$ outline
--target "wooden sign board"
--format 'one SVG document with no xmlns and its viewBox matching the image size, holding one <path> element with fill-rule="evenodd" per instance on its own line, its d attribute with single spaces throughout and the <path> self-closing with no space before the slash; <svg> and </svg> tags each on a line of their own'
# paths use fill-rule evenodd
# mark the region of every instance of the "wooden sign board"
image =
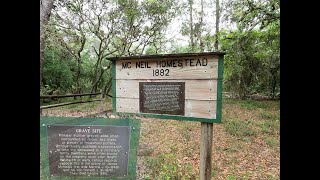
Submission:
<svg viewBox="0 0 320 180">
<path fill-rule="evenodd" d="M 173 54 L 124 57 L 116 57 L 106 58 L 113 62 L 113 79 L 112 83 L 113 109 L 114 113 L 124 113 L 128 114 L 132 113 L 139 115 L 167 119 L 185 120 L 216 123 L 221 122 L 221 109 L 222 87 L 223 65 L 223 55 L 226 53 L 218 52 L 208 52 L 206 53 L 195 53 Z"/>
</svg>

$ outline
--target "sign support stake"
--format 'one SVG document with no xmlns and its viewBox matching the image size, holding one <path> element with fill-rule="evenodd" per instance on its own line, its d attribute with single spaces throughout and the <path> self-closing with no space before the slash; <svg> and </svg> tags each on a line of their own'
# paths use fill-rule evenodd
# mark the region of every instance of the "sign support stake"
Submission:
<svg viewBox="0 0 320 180">
<path fill-rule="evenodd" d="M 212 153 L 213 133 L 213 123 L 209 123 L 201 122 L 201 132 L 200 151 L 200 180 L 211 180 L 212 174 Z"/>
</svg>

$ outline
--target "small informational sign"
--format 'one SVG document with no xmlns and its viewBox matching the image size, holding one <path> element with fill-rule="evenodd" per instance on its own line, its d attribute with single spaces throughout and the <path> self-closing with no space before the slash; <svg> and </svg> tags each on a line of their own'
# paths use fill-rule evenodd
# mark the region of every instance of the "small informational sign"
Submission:
<svg viewBox="0 0 320 180">
<path fill-rule="evenodd" d="M 116 176 L 123 177 L 128 176 L 128 159 L 130 131 L 130 127 L 126 126 L 89 126 L 51 125 L 47 125 L 49 159 L 50 175 L 58 177 L 67 176 L 86 176 L 90 177 L 94 176 L 99 177 L 109 177 Z"/>
<path fill-rule="evenodd" d="M 113 62 L 112 76 L 113 112 L 120 113 L 133 114 L 168 119 L 187 120 L 205 122 L 213 122 L 217 123 L 221 122 L 222 79 L 223 75 L 223 55 L 226 53 L 218 52 L 207 52 L 205 53 L 192 53 L 174 54 L 152 55 L 124 57 L 114 57 L 106 58 Z"/>
<path fill-rule="evenodd" d="M 118 119 L 96 118 L 55 117 L 40 117 L 40 134 L 41 178 L 46 179 L 105 179 L 135 179 L 136 175 L 136 168 L 140 128 L 140 120 L 136 119 Z"/>
<path fill-rule="evenodd" d="M 167 114 L 178 115 L 184 115 L 185 90 L 185 82 L 140 82 L 139 84 L 140 98 L 139 96 L 140 104 L 140 112 L 145 113 Z"/>
</svg>

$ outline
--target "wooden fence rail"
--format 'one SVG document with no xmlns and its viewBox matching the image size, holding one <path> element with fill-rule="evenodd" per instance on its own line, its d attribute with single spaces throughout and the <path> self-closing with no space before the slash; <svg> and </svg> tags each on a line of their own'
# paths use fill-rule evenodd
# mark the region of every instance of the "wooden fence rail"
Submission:
<svg viewBox="0 0 320 180">
<path fill-rule="evenodd" d="M 94 100 L 80 101 L 68 102 L 56 104 L 49 105 L 43 106 L 40 107 L 40 110 L 50 108 L 62 106 L 73 104 L 85 103 L 90 102 L 101 101 L 104 99 L 92 99 Z"/>
<path fill-rule="evenodd" d="M 42 106 L 40 104 L 40 112 L 42 115 L 42 109 L 52 108 L 55 107 L 64 106 L 72 104 L 89 103 L 87 102 L 103 101 L 104 99 L 104 97 L 103 92 L 98 92 L 96 93 L 89 93 L 77 94 L 59 95 L 44 95 L 40 96 L 40 99 L 45 99 L 62 98 L 84 96 L 90 96 L 101 95 L 100 99 L 82 100 L 61 103 L 48 105 Z M 113 97 L 108 94 L 106 94 L 107 96 L 111 97 Z"/>
<path fill-rule="evenodd" d="M 44 99 L 57 98 L 73 97 L 81 96 L 85 96 L 98 95 L 102 93 L 99 92 L 97 93 L 89 93 L 77 94 L 61 95 L 46 95 L 40 96 L 40 99 Z"/>
</svg>

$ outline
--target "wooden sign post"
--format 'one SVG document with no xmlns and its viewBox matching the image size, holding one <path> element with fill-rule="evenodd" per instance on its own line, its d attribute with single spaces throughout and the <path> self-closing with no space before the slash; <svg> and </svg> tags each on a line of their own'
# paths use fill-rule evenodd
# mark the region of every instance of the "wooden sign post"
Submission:
<svg viewBox="0 0 320 180">
<path fill-rule="evenodd" d="M 213 123 L 221 123 L 222 94 L 223 60 L 224 52 L 206 52 L 204 53 L 192 53 L 174 54 L 152 55 L 124 57 L 114 57 L 106 58 L 113 62 L 112 71 L 112 82 L 113 112 L 119 114 L 131 114 L 164 119 L 181 120 L 196 121 L 201 122 L 200 173 L 200 179 L 211 179 L 211 171 Z"/>
<path fill-rule="evenodd" d="M 209 123 L 201 122 L 201 133 L 200 152 L 200 180 L 211 180 L 212 170 L 212 152 L 213 132 L 213 123 Z"/>
</svg>

